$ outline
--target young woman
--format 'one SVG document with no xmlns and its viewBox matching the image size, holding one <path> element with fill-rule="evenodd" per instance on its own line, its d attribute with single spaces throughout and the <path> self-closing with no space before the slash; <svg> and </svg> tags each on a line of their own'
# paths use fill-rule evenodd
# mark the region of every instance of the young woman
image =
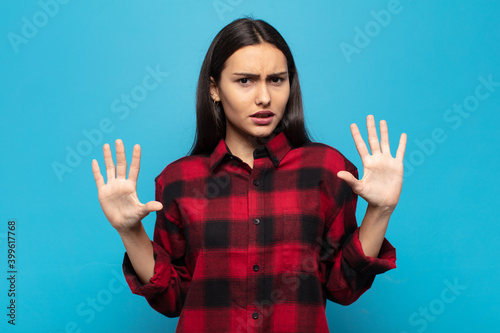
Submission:
<svg viewBox="0 0 500 333">
<path fill-rule="evenodd" d="M 238 19 L 222 29 L 212 42 L 202 66 L 197 89 L 197 132 L 191 154 L 168 165 L 156 179 L 156 200 L 142 205 L 135 191 L 140 161 L 140 146 L 134 146 L 128 180 L 124 147 L 121 140 L 116 140 L 116 170 L 108 143 L 103 147 L 107 178 L 106 184 L 94 159 L 92 166 L 101 206 L 106 217 L 122 238 L 126 251 L 123 266 L 125 277 L 134 293 L 144 296 L 153 308 L 169 317 L 179 316 L 177 332 L 328 332 L 325 308 L 327 299 L 342 304 L 351 304 L 372 285 L 375 275 L 395 267 L 395 250 L 385 238 L 386 227 L 401 193 L 406 135 L 402 133 L 395 159 L 390 155 L 387 122 L 380 121 L 380 143 L 373 116 L 367 116 L 369 152 L 355 124 L 351 125 L 352 134 L 363 164 L 363 178 L 358 181 L 356 168 L 336 150 L 326 145 L 311 142 L 305 129 L 298 75 L 292 55 L 282 36 L 270 25 L 261 20 Z M 153 242 L 145 232 L 141 220 L 152 211 L 158 211 Z M 369 203 L 360 228 L 354 218 L 358 194 Z"/>
</svg>

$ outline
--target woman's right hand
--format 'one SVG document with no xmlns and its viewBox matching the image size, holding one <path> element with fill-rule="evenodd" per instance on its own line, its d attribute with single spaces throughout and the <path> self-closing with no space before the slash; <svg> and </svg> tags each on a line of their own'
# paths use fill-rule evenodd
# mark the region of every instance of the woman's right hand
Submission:
<svg viewBox="0 0 500 333">
<path fill-rule="evenodd" d="M 140 157 L 141 153 L 139 144 L 134 146 L 132 158 L 128 178 L 126 178 L 127 174 L 127 164 L 124 146 L 122 140 L 119 139 L 115 141 L 117 166 L 115 175 L 115 166 L 109 144 L 103 146 L 104 159 L 106 167 L 107 183 L 105 183 L 99 167 L 98 162 L 94 159 L 92 162 L 92 168 L 98 191 L 98 196 L 101 207 L 106 217 L 111 224 L 121 235 L 136 230 L 141 226 L 141 220 L 151 212 L 161 210 L 163 207 L 161 203 L 157 201 L 151 201 L 142 205 L 137 196 L 136 186 L 140 167 Z"/>
</svg>

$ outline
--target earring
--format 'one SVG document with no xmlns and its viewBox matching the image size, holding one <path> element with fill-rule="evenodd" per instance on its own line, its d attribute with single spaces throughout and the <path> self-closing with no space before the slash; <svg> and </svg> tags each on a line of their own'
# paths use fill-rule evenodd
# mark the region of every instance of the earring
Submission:
<svg viewBox="0 0 500 333">
<path fill-rule="evenodd" d="M 213 100 L 214 106 L 216 109 L 220 106 L 219 105 L 220 101 Z"/>
</svg>

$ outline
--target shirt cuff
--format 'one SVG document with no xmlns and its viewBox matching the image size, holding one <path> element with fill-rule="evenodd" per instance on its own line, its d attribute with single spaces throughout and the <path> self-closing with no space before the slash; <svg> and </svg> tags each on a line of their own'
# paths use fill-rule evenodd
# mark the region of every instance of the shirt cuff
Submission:
<svg viewBox="0 0 500 333">
<path fill-rule="evenodd" d="M 383 273 L 391 269 L 396 268 L 396 249 L 390 244 L 388 240 L 384 238 L 379 254 L 377 258 L 370 257 L 365 255 L 362 248 L 361 243 L 359 240 L 359 226 L 347 241 L 343 251 L 343 256 L 347 263 L 356 271 L 362 274 L 374 275 Z"/>
<path fill-rule="evenodd" d="M 125 278 L 132 292 L 132 293 L 143 296 L 152 296 L 165 290 L 169 285 L 171 274 L 171 262 L 170 255 L 160 246 L 156 243 L 152 242 L 155 260 L 154 273 L 153 277 L 149 281 L 148 283 L 144 284 L 140 281 L 131 263 L 127 253 L 125 252 L 122 268 L 124 273 Z"/>
</svg>

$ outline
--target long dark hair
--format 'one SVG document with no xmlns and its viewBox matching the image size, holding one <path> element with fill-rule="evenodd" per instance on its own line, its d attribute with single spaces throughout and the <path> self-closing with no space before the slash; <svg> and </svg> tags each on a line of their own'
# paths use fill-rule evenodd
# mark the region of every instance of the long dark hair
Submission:
<svg viewBox="0 0 500 333">
<path fill-rule="evenodd" d="M 226 122 L 223 110 L 220 105 L 215 106 L 210 93 L 210 76 L 219 85 L 221 73 L 227 59 L 235 52 L 242 47 L 264 43 L 268 43 L 281 50 L 287 59 L 290 87 L 290 93 L 283 118 L 278 126 L 287 136 L 293 146 L 299 146 L 312 141 L 305 127 L 301 91 L 297 72 L 292 54 L 285 40 L 277 30 L 265 21 L 248 18 L 242 18 L 234 21 L 223 28 L 215 37 L 208 50 L 201 68 L 197 89 L 196 104 L 197 123 L 195 140 L 191 150 L 191 155 L 207 153 L 211 153 L 221 139 L 226 137 Z"/>
</svg>

